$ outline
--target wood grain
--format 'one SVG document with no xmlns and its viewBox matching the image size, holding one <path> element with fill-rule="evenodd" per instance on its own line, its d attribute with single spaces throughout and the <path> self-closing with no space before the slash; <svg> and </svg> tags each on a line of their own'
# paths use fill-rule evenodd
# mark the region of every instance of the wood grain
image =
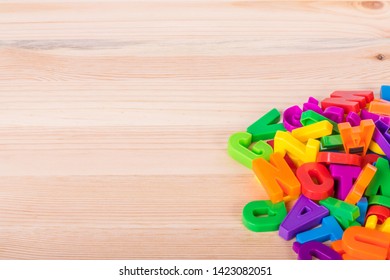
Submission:
<svg viewBox="0 0 390 280">
<path fill-rule="evenodd" d="M 290 105 L 303 103 L 309 95 L 322 99 L 335 89 L 371 89 L 377 92 L 380 85 L 390 82 L 390 3 L 377 1 L 366 2 L 256 1 L 83 1 L 77 3 L 40 1 L 0 1 L 0 259 L 295 259 L 290 244 L 273 233 L 252 233 L 241 225 L 241 212 L 244 205 L 253 200 L 266 198 L 266 194 L 253 178 L 251 171 L 239 165 L 226 155 L 226 141 L 234 131 L 241 131 L 272 107 L 282 110 Z"/>
</svg>

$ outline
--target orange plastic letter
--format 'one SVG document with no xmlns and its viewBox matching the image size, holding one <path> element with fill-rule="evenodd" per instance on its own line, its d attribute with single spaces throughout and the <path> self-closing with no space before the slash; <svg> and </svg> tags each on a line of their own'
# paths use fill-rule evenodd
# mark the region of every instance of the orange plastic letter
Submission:
<svg viewBox="0 0 390 280">
<path fill-rule="evenodd" d="M 368 163 L 363 169 L 354 184 L 352 188 L 345 199 L 345 202 L 352 204 L 356 204 L 362 197 L 369 183 L 370 183 L 374 176 L 377 170 L 377 168 L 372 165 Z"/>
<path fill-rule="evenodd" d="M 344 233 L 342 239 L 343 243 L 343 250 L 349 255 L 356 258 L 363 259 L 367 259 L 384 260 L 389 258 L 390 234 L 365 227 L 353 226 L 346 229 Z"/>
<path fill-rule="evenodd" d="M 252 164 L 254 173 L 258 179 L 265 189 L 270 198 L 273 203 L 276 203 L 282 201 L 289 201 L 294 199 L 298 197 L 300 193 L 300 183 L 291 169 L 281 154 L 277 153 L 273 153 L 270 158 L 270 163 L 262 158 L 255 159 Z"/>
<path fill-rule="evenodd" d="M 331 248 L 342 256 L 343 260 L 359 260 L 359 258 L 357 258 L 345 253 L 343 249 L 343 244 L 342 240 L 337 240 L 331 243 Z"/>
<path fill-rule="evenodd" d="M 373 101 L 372 103 L 371 101 L 369 108 L 369 112 L 370 112 L 381 115 L 385 115 L 390 116 L 390 102 L 382 101 Z"/>
<path fill-rule="evenodd" d="M 360 126 L 351 127 L 351 125 L 347 122 L 338 124 L 338 126 L 343 143 L 346 153 L 357 154 L 365 156 L 367 150 L 370 145 L 375 128 L 374 122 L 370 119 L 368 120 L 363 120 L 360 122 Z"/>
</svg>

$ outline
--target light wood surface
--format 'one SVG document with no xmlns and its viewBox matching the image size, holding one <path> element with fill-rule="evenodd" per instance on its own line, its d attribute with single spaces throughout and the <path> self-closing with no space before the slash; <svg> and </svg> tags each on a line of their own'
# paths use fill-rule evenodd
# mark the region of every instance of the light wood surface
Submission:
<svg viewBox="0 0 390 280">
<path fill-rule="evenodd" d="M 390 82 L 390 2 L 308 2 L 208 1 L 90 1 L 68 2 L 4 1 L 0 5 L 0 259 L 277 259 L 296 258 L 290 244 L 273 233 L 252 233 L 241 224 L 241 212 L 244 205 L 253 200 L 266 198 L 265 192 L 255 181 L 251 171 L 233 161 L 226 153 L 227 138 L 234 132 L 242 131 L 259 117 L 273 107 L 282 110 L 294 104 L 302 104 L 310 95 L 322 99 L 335 89 L 371 89 L 378 93 L 379 86 Z"/>
</svg>

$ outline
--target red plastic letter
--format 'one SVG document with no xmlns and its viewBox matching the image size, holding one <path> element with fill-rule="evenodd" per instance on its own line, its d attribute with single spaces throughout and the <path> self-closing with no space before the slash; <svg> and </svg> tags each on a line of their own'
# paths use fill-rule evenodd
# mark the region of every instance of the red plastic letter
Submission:
<svg viewBox="0 0 390 280">
<path fill-rule="evenodd" d="M 336 91 L 332 93 L 330 98 L 324 99 L 321 103 L 323 109 L 333 106 L 340 107 L 344 109 L 346 113 L 352 112 L 356 112 L 356 113 L 360 112 L 360 109 L 365 107 L 367 103 L 371 102 L 374 98 L 374 95 L 372 91 Z"/>
<path fill-rule="evenodd" d="M 302 186 L 302 193 L 307 197 L 313 200 L 320 200 L 325 199 L 333 194 L 334 179 L 333 178 L 326 167 L 319 163 L 313 162 L 311 163 L 305 163 L 297 169 L 297 176 Z"/>
</svg>

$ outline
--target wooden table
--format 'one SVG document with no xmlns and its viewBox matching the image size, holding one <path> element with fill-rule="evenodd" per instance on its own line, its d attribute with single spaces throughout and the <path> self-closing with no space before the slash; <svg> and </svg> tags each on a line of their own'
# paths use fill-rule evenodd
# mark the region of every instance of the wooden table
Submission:
<svg viewBox="0 0 390 280">
<path fill-rule="evenodd" d="M 390 84 L 390 2 L 335 2 L 181 1 L 83 1 L 77 3 L 41 1 L 1 1 L 0 10 L 0 259 L 277 259 L 296 258 L 290 243 L 278 237 L 276 233 L 252 233 L 241 224 L 241 210 L 249 201 L 267 198 L 263 188 L 255 181 L 251 171 L 232 160 L 227 154 L 227 139 L 233 132 L 245 130 L 247 126 L 273 107 L 282 110 L 294 104 L 302 104 L 310 96 L 322 99 L 336 89 L 372 89 L 377 93 L 381 84 Z"/>
</svg>

